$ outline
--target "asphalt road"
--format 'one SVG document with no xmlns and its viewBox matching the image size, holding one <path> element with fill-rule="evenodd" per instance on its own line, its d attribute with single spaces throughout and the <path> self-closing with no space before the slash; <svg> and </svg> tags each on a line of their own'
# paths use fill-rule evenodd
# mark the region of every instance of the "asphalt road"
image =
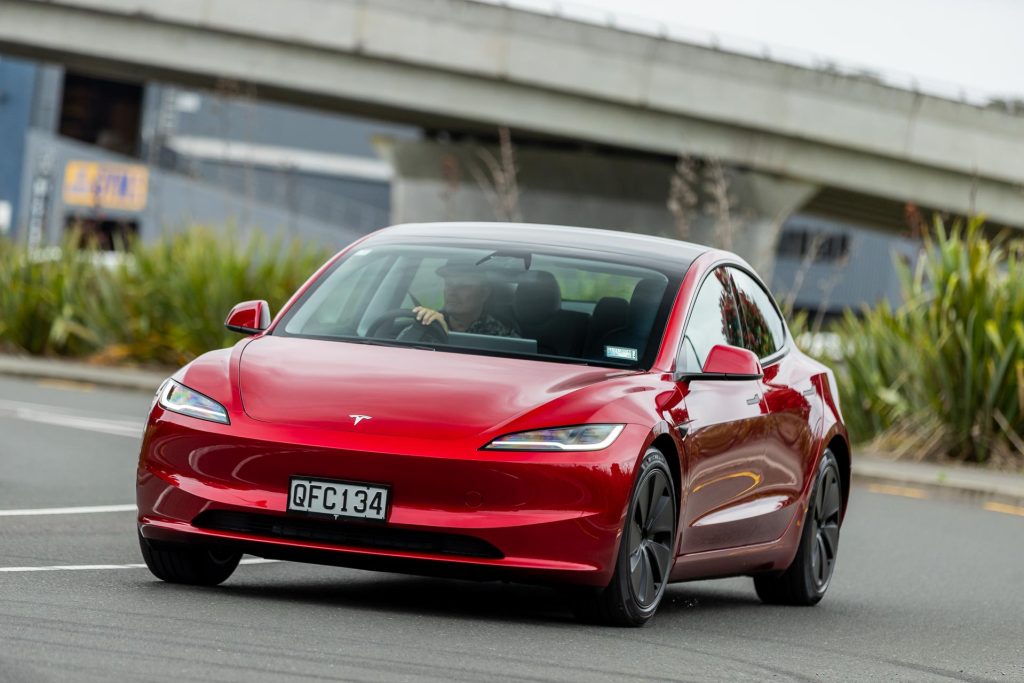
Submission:
<svg viewBox="0 0 1024 683">
<path fill-rule="evenodd" d="M 647 628 L 627 630 L 578 625 L 556 593 L 540 587 L 436 580 L 285 563 L 257 563 L 241 566 L 227 584 L 210 590 L 162 584 L 141 567 L 131 510 L 59 514 L 0 514 L 0 681 L 172 680 L 176 681 L 405 680 L 565 680 L 589 682 L 607 680 L 919 680 L 1024 681 L 1024 518 L 986 511 L 975 505 L 884 495 L 856 486 L 843 533 L 837 573 L 826 599 L 814 609 L 761 606 L 748 578 L 671 585 L 658 615 Z M 140 428 L 151 398 L 138 393 L 0 378 L 0 511 L 131 504 Z"/>
</svg>

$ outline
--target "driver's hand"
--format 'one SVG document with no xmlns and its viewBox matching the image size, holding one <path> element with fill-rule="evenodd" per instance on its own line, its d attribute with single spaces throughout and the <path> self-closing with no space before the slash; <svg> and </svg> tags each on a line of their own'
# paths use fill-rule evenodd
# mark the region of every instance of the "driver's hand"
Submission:
<svg viewBox="0 0 1024 683">
<path fill-rule="evenodd" d="M 416 319 L 425 326 L 432 324 L 435 320 L 439 322 L 446 332 L 450 332 L 448 326 L 442 313 L 438 311 L 422 306 L 417 306 L 411 310 L 416 314 Z"/>
</svg>

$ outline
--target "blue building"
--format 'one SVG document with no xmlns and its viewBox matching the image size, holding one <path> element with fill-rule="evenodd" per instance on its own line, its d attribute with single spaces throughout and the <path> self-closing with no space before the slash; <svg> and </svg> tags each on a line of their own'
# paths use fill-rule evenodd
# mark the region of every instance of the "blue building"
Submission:
<svg viewBox="0 0 1024 683">
<path fill-rule="evenodd" d="M 0 56 L 0 235 L 10 234 L 18 211 L 25 153 L 26 133 L 31 124 L 37 67 L 32 63 Z"/>
<path fill-rule="evenodd" d="M 2 234 L 36 245 L 57 243 L 70 227 L 92 234 L 112 247 L 118 236 L 133 235 L 146 239 L 196 223 L 235 224 L 242 230 L 254 229 L 300 235 L 338 246 L 389 222 L 390 167 L 374 150 L 375 139 L 408 139 L 420 135 L 417 128 L 262 102 L 226 85 L 222 91 L 200 93 L 158 83 L 134 83 L 0 56 L 0 220 Z"/>
</svg>

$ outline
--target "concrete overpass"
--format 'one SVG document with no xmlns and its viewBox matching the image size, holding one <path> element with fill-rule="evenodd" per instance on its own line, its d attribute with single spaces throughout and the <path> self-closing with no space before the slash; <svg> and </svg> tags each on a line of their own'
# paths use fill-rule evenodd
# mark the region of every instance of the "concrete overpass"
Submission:
<svg viewBox="0 0 1024 683">
<path fill-rule="evenodd" d="M 1001 223 L 1024 226 L 1024 116 L 892 88 L 870 80 L 797 67 L 648 36 L 466 0 L 260 0 L 4 0 L 0 5 L 0 52 L 67 63 L 108 72 L 210 87 L 225 79 L 253 85 L 261 96 L 438 127 L 487 130 L 506 124 L 518 133 L 673 156 L 681 153 L 717 158 L 751 172 L 744 199 L 760 217 L 754 227 L 801 205 L 819 188 L 826 187 L 962 213 L 980 210 Z"/>
</svg>

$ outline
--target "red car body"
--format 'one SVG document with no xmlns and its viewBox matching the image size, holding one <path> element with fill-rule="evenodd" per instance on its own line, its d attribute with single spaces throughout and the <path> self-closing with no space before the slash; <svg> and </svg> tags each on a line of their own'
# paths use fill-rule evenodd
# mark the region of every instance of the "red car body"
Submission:
<svg viewBox="0 0 1024 683">
<path fill-rule="evenodd" d="M 605 586 L 613 575 L 634 479 L 645 450 L 653 445 L 666 455 L 677 489 L 678 511 L 671 581 L 781 571 L 795 559 L 815 472 L 827 446 L 835 455 L 841 472 L 844 510 L 849 486 L 850 452 L 831 371 L 796 348 L 787 332 L 785 349 L 763 367 L 763 378 L 716 382 L 679 377 L 675 360 L 698 286 L 713 267 L 729 264 L 750 271 L 734 254 L 672 241 L 603 231 L 585 231 L 585 250 L 680 262 L 674 300 L 650 367 L 631 370 L 518 358 L 460 354 L 273 335 L 276 325 L 320 274 L 314 275 L 264 331 L 198 358 L 174 375 L 175 380 L 225 406 L 231 424 L 204 421 L 154 405 L 145 433 L 137 475 L 138 528 L 147 542 L 223 545 L 261 556 L 367 568 Z M 392 501 L 386 522 L 308 524 L 286 513 L 289 478 L 298 475 L 387 485 Z M 541 243 L 582 249 L 579 230 L 553 227 L 453 224 L 385 228 L 343 251 L 427 235 L 441 240 L 468 235 L 500 243 Z M 611 447 L 589 452 L 483 451 L 483 447 L 502 434 L 590 422 L 626 425 Z"/>
</svg>

